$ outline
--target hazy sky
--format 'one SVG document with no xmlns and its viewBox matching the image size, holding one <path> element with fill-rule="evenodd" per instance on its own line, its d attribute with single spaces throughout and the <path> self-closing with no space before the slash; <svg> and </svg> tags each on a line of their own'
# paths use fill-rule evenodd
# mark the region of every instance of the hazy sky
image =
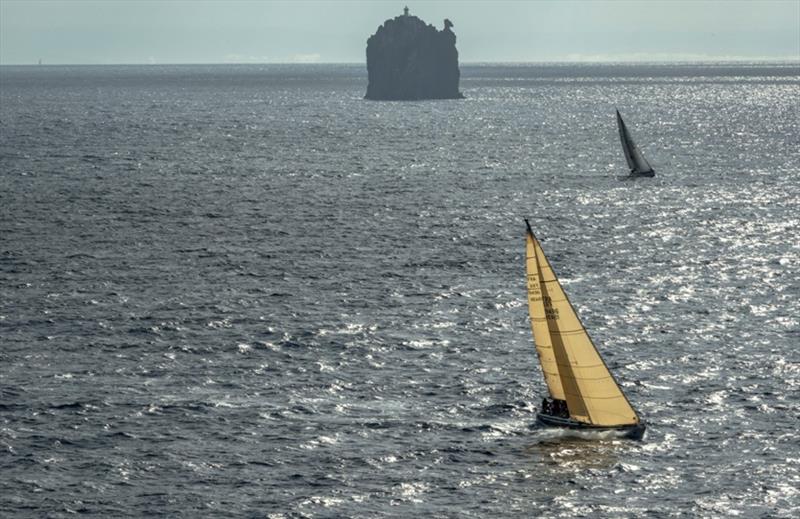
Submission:
<svg viewBox="0 0 800 519">
<path fill-rule="evenodd" d="M 163 0 L 0 0 L 0 64 L 29 64 L 41 60 L 48 64 L 292 62 L 301 61 L 338 62 L 364 62 L 366 40 L 385 19 L 401 14 L 403 5 L 427 22 L 440 27 L 445 16 L 453 21 L 461 62 L 506 61 L 763 59 L 800 60 L 800 0 L 726 0 L 506 1 L 361 1 Z"/>
</svg>

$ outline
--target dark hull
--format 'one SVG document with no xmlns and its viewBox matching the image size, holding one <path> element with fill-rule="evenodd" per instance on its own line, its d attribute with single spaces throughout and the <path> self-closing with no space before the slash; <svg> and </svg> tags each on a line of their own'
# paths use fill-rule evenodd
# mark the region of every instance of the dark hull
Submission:
<svg viewBox="0 0 800 519">
<path fill-rule="evenodd" d="M 568 428 L 568 429 L 584 431 L 617 431 L 623 433 L 626 438 L 637 440 L 641 440 L 644 434 L 646 427 L 643 423 L 633 425 L 613 426 L 609 427 L 603 426 L 596 426 L 560 417 L 538 413 L 537 416 L 537 421 L 545 426 Z"/>
<path fill-rule="evenodd" d="M 630 173 L 627 175 L 618 175 L 616 179 L 623 181 L 632 181 L 641 178 L 654 178 L 655 174 L 654 170 L 649 172 L 639 173 Z"/>
</svg>

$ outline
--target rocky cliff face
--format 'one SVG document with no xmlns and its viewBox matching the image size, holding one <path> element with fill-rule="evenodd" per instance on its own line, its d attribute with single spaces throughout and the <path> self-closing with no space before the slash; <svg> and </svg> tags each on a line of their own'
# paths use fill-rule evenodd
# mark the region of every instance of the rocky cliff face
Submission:
<svg viewBox="0 0 800 519">
<path fill-rule="evenodd" d="M 459 91 L 460 72 L 458 66 L 458 53 L 455 45 L 457 36 L 451 31 L 452 24 L 446 19 L 444 29 L 438 30 L 417 17 L 405 14 L 386 21 L 367 41 L 367 65 L 369 82 L 366 95 L 366 99 L 381 100 L 459 99 L 464 97 Z"/>
</svg>

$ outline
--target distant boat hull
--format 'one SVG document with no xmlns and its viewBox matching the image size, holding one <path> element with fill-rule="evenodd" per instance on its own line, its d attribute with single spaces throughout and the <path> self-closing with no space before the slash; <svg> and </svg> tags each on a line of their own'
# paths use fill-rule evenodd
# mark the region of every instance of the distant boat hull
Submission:
<svg viewBox="0 0 800 519">
<path fill-rule="evenodd" d="M 646 172 L 631 172 L 627 175 L 621 175 L 617 176 L 618 180 L 626 181 L 635 180 L 641 178 L 652 178 L 655 176 L 655 172 L 653 170 Z"/>
<path fill-rule="evenodd" d="M 632 425 L 610 426 L 596 426 L 580 422 L 567 418 L 539 413 L 537 415 L 537 421 L 546 426 L 567 428 L 569 429 L 587 431 L 618 431 L 623 433 L 626 438 L 637 440 L 641 440 L 647 427 L 642 423 Z"/>
</svg>

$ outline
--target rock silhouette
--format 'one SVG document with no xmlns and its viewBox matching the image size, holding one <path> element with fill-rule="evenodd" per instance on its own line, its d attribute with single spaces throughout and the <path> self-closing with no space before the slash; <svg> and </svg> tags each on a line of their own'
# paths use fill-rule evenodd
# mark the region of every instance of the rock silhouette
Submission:
<svg viewBox="0 0 800 519">
<path fill-rule="evenodd" d="M 405 14 L 385 21 L 367 41 L 368 86 L 365 99 L 377 100 L 462 99 L 463 95 L 459 91 L 460 72 L 458 65 L 458 53 L 455 45 L 456 37 L 452 30 L 453 25 L 447 18 L 441 31 L 417 17 L 409 15 L 406 7 Z"/>
</svg>

